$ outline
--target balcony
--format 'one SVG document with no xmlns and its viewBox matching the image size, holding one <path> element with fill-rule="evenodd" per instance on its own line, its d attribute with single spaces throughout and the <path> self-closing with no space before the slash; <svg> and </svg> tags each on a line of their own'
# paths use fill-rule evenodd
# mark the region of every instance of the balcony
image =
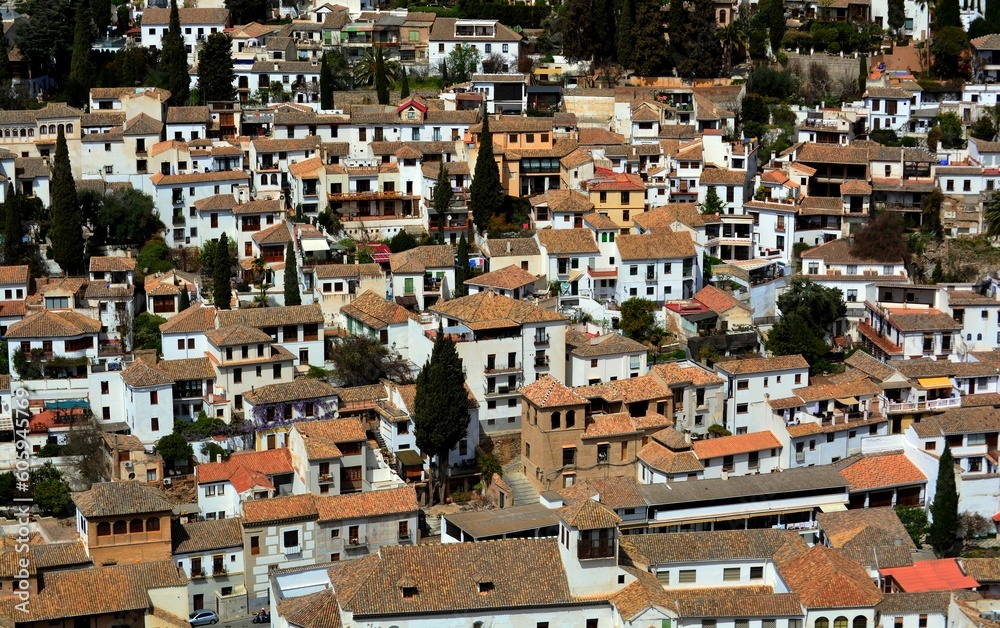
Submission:
<svg viewBox="0 0 1000 628">
<path fill-rule="evenodd" d="M 615 555 L 615 538 L 604 538 L 602 539 L 583 539 L 578 542 L 578 558 L 582 560 L 609 558 Z"/>
<path fill-rule="evenodd" d="M 516 362 L 513 366 L 509 364 L 505 365 L 488 364 L 484 370 L 484 373 L 489 374 L 518 373 L 522 371 L 522 367 L 520 362 Z"/>
<path fill-rule="evenodd" d="M 502 386 L 496 386 L 492 388 L 488 386 L 484 386 L 484 396 L 488 398 L 514 395 L 518 394 L 516 386 L 514 387 L 504 385 Z"/>
<path fill-rule="evenodd" d="M 368 544 L 367 537 L 365 536 L 352 536 L 347 539 L 345 546 L 349 549 L 354 549 L 367 548 Z"/>
<path fill-rule="evenodd" d="M 913 402 L 897 402 L 885 404 L 887 413 L 903 413 L 929 411 L 934 410 L 952 408 L 961 406 L 961 399 L 957 397 L 952 398 Z"/>
<path fill-rule="evenodd" d="M 319 484 L 332 484 L 334 481 L 333 476 L 326 474 L 321 474 L 318 479 Z"/>
<path fill-rule="evenodd" d="M 535 368 L 549 368 L 549 355 L 539 357 L 534 358 L 534 364 Z"/>
<path fill-rule="evenodd" d="M 399 200 L 403 198 L 403 194 L 398 191 L 357 191 L 349 192 L 332 192 L 327 195 L 329 202 L 338 201 L 342 202 L 347 201 L 395 200 Z"/>
<path fill-rule="evenodd" d="M 182 215 L 176 215 L 172 217 L 172 222 L 173 226 L 181 226 L 185 225 L 185 217 Z"/>
<path fill-rule="evenodd" d="M 550 334 L 544 334 L 542 335 L 535 335 L 534 342 L 535 346 L 545 345 L 549 344 L 550 340 Z"/>
<path fill-rule="evenodd" d="M 295 558 L 301 557 L 302 553 L 302 549 L 301 546 L 286 546 L 283 550 L 285 557 L 290 559 Z"/>
</svg>

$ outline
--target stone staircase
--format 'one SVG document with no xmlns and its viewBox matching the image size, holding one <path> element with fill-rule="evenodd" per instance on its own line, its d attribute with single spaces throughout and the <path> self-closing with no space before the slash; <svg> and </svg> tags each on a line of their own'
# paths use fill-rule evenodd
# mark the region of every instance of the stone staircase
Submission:
<svg viewBox="0 0 1000 628">
<path fill-rule="evenodd" d="M 505 472 L 502 476 L 503 481 L 513 490 L 513 496 L 514 506 L 518 506 L 537 503 L 539 502 L 539 495 L 525 475 L 519 471 L 510 470 Z"/>
</svg>

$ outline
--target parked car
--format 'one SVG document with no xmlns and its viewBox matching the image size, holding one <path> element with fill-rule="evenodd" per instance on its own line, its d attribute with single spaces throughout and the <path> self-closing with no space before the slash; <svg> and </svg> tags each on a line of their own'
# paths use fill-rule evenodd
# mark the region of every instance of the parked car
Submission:
<svg viewBox="0 0 1000 628">
<path fill-rule="evenodd" d="M 189 619 L 190 626 L 199 626 L 219 623 L 219 619 L 215 611 L 209 610 L 199 610 L 190 614 Z"/>
</svg>

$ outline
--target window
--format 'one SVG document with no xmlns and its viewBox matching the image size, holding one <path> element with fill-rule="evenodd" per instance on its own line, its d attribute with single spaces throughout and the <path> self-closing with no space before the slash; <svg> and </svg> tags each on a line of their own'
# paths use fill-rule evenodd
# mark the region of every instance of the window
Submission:
<svg viewBox="0 0 1000 628">
<path fill-rule="evenodd" d="M 763 579 L 763 566 L 757 566 L 755 567 L 750 567 L 750 579 L 753 580 Z"/>
<path fill-rule="evenodd" d="M 918 620 L 918 627 L 921 628 L 927 628 L 928 618 L 929 617 L 925 614 L 920 614 Z"/>
<path fill-rule="evenodd" d="M 101 384 L 101 395 L 105 395 L 109 394 L 109 382 L 107 381 L 102 381 Z"/>
<path fill-rule="evenodd" d="M 154 417 L 150 419 L 150 427 L 151 431 L 155 432 L 159 431 L 159 425 L 158 418 Z"/>
<path fill-rule="evenodd" d="M 287 530 L 283 532 L 283 547 L 288 548 L 298 547 L 299 541 L 298 530 Z"/>
<path fill-rule="evenodd" d="M 281 364 L 276 364 L 272 366 L 273 379 L 280 379 L 281 376 L 282 366 Z"/>
<path fill-rule="evenodd" d="M 748 468 L 753 469 L 759 469 L 759 452 L 754 451 L 748 453 Z"/>
<path fill-rule="evenodd" d="M 738 581 L 741 579 L 741 568 L 737 567 L 733 568 L 724 568 L 723 576 L 723 580 L 727 582 Z"/>
<path fill-rule="evenodd" d="M 737 414 L 747 414 L 748 412 L 748 404 L 746 403 L 740 403 L 742 404 L 737 404 L 736 409 Z"/>
<path fill-rule="evenodd" d="M 679 571 L 678 582 L 682 584 L 692 584 L 696 582 L 696 569 L 683 569 Z M 714 624 L 714 620 L 712 623 Z"/>
<path fill-rule="evenodd" d="M 609 444 L 605 443 L 603 444 L 597 444 L 597 460 L 598 464 L 608 463 L 609 451 Z"/>
<path fill-rule="evenodd" d="M 801 384 L 802 379 L 802 375 L 800 374 L 795 374 L 794 379 L 794 383 L 797 384 Z M 779 383 L 780 381 L 780 376 L 779 378 Z"/>
<path fill-rule="evenodd" d="M 149 393 L 150 397 L 150 404 L 153 405 L 157 405 L 158 403 L 158 391 L 152 391 Z"/>
<path fill-rule="evenodd" d="M 749 386 L 749 380 L 738 380 L 737 383 L 737 390 L 748 390 Z"/>
<path fill-rule="evenodd" d="M 834 621 L 834 628 L 848 628 L 848 619 L 844 616 L 838 616 Z"/>
<path fill-rule="evenodd" d="M 242 368 L 236 368 L 233 372 L 233 379 L 234 383 L 242 383 Z"/>
</svg>

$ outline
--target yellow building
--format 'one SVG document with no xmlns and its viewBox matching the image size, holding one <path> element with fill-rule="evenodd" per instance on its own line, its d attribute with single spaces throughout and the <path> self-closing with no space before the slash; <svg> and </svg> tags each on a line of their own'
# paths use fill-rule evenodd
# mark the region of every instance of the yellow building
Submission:
<svg viewBox="0 0 1000 628">
<path fill-rule="evenodd" d="M 645 187 L 639 175 L 619 173 L 599 168 L 595 177 L 584 184 L 596 212 L 609 218 L 618 225 L 622 234 L 630 233 L 633 225 L 633 219 L 645 211 Z"/>
</svg>

